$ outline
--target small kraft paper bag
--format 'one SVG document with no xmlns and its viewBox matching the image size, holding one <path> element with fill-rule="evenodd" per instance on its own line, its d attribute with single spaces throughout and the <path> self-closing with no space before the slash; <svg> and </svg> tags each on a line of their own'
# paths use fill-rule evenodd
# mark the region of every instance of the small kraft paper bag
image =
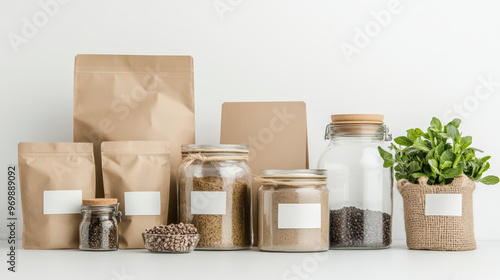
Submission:
<svg viewBox="0 0 500 280">
<path fill-rule="evenodd" d="M 81 207 L 82 199 L 95 198 L 95 172 L 93 148 L 92 143 L 19 143 L 18 152 L 21 198 L 23 217 L 23 234 L 22 241 L 24 249 L 63 249 L 70 248 L 75 249 L 79 247 L 79 226 L 81 219 Z"/>
<path fill-rule="evenodd" d="M 97 182 L 96 197 L 103 197 L 100 145 L 102 141 L 169 141 L 171 145 L 171 166 L 172 170 L 171 183 L 170 210 L 169 222 L 176 222 L 176 173 L 181 161 L 180 145 L 185 144 L 195 144 L 195 130 L 193 68 L 193 59 L 189 56 L 104 55 L 77 55 L 75 61 L 74 92 L 74 142 L 94 142 Z"/>
<path fill-rule="evenodd" d="M 306 106 L 305 102 L 227 102 L 222 105 L 221 144 L 244 144 L 249 146 L 249 165 L 254 175 L 260 175 L 261 169 L 305 169 L 309 168 L 308 159 L 308 151 Z M 257 226 L 257 194 L 260 187 L 259 183 L 252 183 L 252 215 L 254 239 L 253 244 L 256 245 L 258 241 Z"/>
<path fill-rule="evenodd" d="M 119 208 L 123 215 L 119 227 L 119 249 L 144 248 L 142 234 L 148 228 L 166 224 L 169 210 L 170 182 L 170 153 L 169 142 L 163 141 L 113 141 L 111 142 L 103 142 L 101 148 L 105 198 L 118 198 Z"/>
</svg>

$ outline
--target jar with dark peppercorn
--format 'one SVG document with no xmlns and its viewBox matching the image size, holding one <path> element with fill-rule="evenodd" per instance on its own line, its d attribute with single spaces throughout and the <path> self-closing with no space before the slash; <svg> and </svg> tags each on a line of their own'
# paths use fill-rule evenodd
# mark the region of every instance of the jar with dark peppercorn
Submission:
<svg viewBox="0 0 500 280">
<path fill-rule="evenodd" d="M 100 198 L 96 199 L 87 199 L 82 201 L 82 207 L 81 211 L 83 216 L 80 226 L 80 250 L 97 251 L 109 251 L 118 249 L 118 223 L 122 214 L 118 209 L 119 204 L 115 198 Z"/>
<path fill-rule="evenodd" d="M 388 248 L 391 244 L 392 205 L 393 173 L 392 168 L 384 168 L 378 149 L 386 148 L 391 139 L 388 128 L 383 124 L 383 115 L 363 114 L 350 114 L 346 115 L 331 115 L 332 122 L 326 127 L 325 139 L 331 141 L 320 158 L 318 168 L 328 169 L 328 188 L 330 192 L 330 249 L 365 249 Z"/>
</svg>

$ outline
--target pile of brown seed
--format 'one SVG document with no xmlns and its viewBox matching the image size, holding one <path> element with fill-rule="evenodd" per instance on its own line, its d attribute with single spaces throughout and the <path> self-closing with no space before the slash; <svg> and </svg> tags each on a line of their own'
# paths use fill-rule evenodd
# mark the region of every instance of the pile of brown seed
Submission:
<svg viewBox="0 0 500 280">
<path fill-rule="evenodd" d="M 145 241 L 145 248 L 154 252 L 160 252 L 164 251 L 171 252 L 189 252 L 194 250 L 199 239 L 198 231 L 193 224 L 187 224 L 181 223 L 179 224 L 174 224 L 155 226 L 154 228 L 145 230 L 146 233 L 152 235 L 147 235 Z"/>
</svg>

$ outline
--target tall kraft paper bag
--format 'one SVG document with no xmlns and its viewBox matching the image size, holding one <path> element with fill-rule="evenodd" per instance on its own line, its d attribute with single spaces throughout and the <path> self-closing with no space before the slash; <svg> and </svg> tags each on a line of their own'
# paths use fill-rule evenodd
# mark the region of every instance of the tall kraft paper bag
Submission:
<svg viewBox="0 0 500 280">
<path fill-rule="evenodd" d="M 127 55 L 77 55 L 75 59 L 74 94 L 74 142 L 93 142 L 96 162 L 96 197 L 104 197 L 101 167 L 101 154 L 100 145 L 102 141 L 136 141 L 140 140 L 167 141 L 171 142 L 171 177 L 169 205 L 169 222 L 175 222 L 177 210 L 176 179 L 177 170 L 181 160 L 180 146 L 184 144 L 195 143 L 194 88 L 193 81 L 193 59 L 189 56 L 149 56 Z"/>
<path fill-rule="evenodd" d="M 244 144 L 249 146 L 249 165 L 254 175 L 260 175 L 261 169 L 305 169 L 309 168 L 308 159 L 308 150 L 306 108 L 305 102 L 227 102 L 222 105 L 221 144 Z M 254 245 L 258 243 L 257 224 L 257 194 L 260 184 L 252 183 L 252 215 L 254 239 Z"/>
</svg>

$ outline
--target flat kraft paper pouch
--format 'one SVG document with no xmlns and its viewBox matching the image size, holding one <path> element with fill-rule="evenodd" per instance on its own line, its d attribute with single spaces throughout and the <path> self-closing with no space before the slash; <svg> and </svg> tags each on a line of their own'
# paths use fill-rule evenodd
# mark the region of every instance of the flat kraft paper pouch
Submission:
<svg viewBox="0 0 500 280">
<path fill-rule="evenodd" d="M 93 148 L 92 143 L 19 143 L 18 151 L 19 174 L 23 219 L 23 231 L 22 244 L 24 249 L 64 249 L 68 248 L 75 249 L 79 247 L 79 227 L 81 220 L 81 207 L 82 199 L 90 199 L 95 197 L 95 172 Z"/>
<path fill-rule="evenodd" d="M 305 169 L 309 168 L 308 159 L 308 151 L 306 106 L 305 102 L 227 102 L 222 105 L 221 144 L 244 144 L 249 146 L 249 165 L 254 175 L 260 175 L 261 169 Z M 257 194 L 260 184 L 252 183 L 252 205 L 254 245 L 258 243 L 257 210 Z"/>
<path fill-rule="evenodd" d="M 116 141 L 102 143 L 102 164 L 105 198 L 118 198 L 119 209 L 122 213 L 121 223 L 119 225 L 119 249 L 144 248 L 142 234 L 146 228 L 151 228 L 157 225 L 166 224 L 169 210 L 170 180 L 170 144 L 165 141 Z"/>
<path fill-rule="evenodd" d="M 105 141 L 169 141 L 171 145 L 171 193 L 169 205 L 170 209 L 169 222 L 176 222 L 177 205 L 176 184 L 177 169 L 181 162 L 180 145 L 185 144 L 195 144 L 195 127 L 193 77 L 193 59 L 189 56 L 148 56 L 126 55 L 77 55 L 75 61 L 74 92 L 74 142 L 93 142 L 96 162 L 97 186 L 96 193 L 98 198 L 103 196 L 100 149 L 100 142 Z"/>
</svg>

